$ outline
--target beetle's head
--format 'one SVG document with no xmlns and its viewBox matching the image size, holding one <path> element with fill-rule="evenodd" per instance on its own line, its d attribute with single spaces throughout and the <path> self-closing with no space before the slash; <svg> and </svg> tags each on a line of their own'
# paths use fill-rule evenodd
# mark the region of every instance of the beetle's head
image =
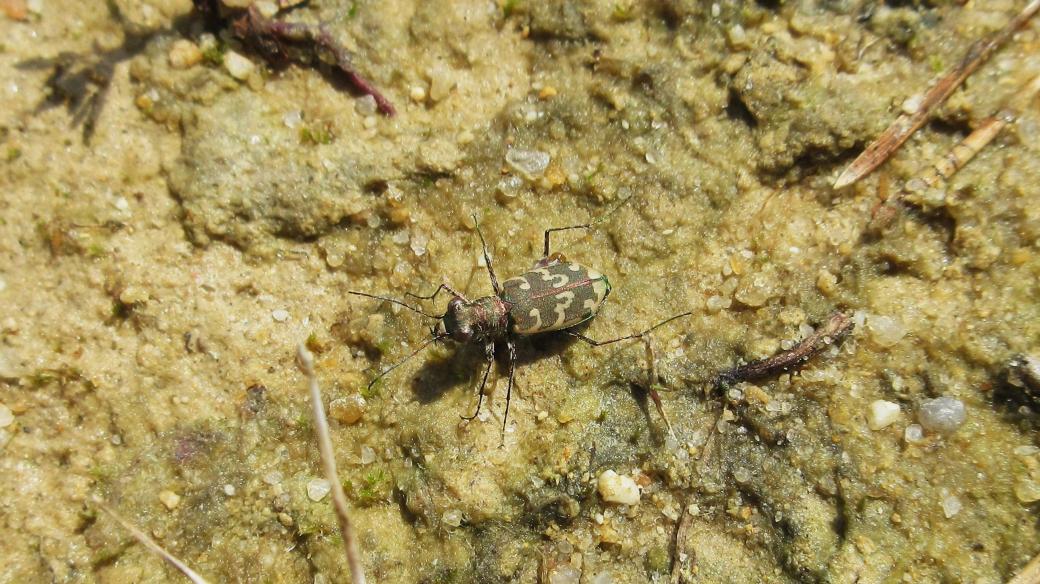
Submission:
<svg viewBox="0 0 1040 584">
<path fill-rule="evenodd" d="M 459 297 L 455 297 L 448 304 L 446 313 L 438 324 L 436 335 L 441 336 L 449 336 L 454 340 L 463 344 L 470 343 L 475 337 L 477 316 L 473 305 Z"/>
</svg>

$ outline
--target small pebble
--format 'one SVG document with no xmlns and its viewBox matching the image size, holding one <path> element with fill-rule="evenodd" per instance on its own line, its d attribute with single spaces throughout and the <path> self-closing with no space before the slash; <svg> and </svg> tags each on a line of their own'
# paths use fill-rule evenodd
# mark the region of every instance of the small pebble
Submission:
<svg viewBox="0 0 1040 584">
<path fill-rule="evenodd" d="M 515 148 L 510 148 L 507 152 L 505 158 L 507 164 L 515 170 L 529 179 L 541 177 L 544 173 L 550 162 L 551 158 L 549 154 L 541 151 Z"/>
<path fill-rule="evenodd" d="M 741 25 L 737 24 L 732 27 L 727 31 L 729 40 L 732 47 L 737 49 L 746 48 L 749 46 L 746 31 Z"/>
<path fill-rule="evenodd" d="M 293 110 L 285 114 L 282 119 L 283 123 L 287 128 L 294 129 L 298 128 L 301 124 L 303 119 L 302 111 L 298 110 Z"/>
<path fill-rule="evenodd" d="M 924 100 L 924 96 L 921 94 L 916 94 L 905 99 L 902 104 L 901 107 L 904 113 L 910 115 L 914 114 L 918 112 Z"/>
<path fill-rule="evenodd" d="M 283 479 L 283 474 L 278 471 L 271 471 L 263 477 L 264 482 L 270 485 L 277 485 L 281 483 Z"/>
<path fill-rule="evenodd" d="M 424 87 L 417 85 L 411 87 L 409 91 L 409 96 L 412 101 L 419 103 L 425 101 L 426 97 L 426 91 Z"/>
<path fill-rule="evenodd" d="M 918 420 L 923 428 L 928 431 L 943 434 L 952 434 L 963 424 L 966 418 L 966 411 L 963 403 L 958 399 L 947 396 L 942 396 L 922 403 L 917 415 Z"/>
<path fill-rule="evenodd" d="M 960 512 L 962 508 L 962 504 L 958 498 L 952 494 L 945 496 L 942 500 L 942 506 L 944 514 L 947 519 L 952 518 Z"/>
<path fill-rule="evenodd" d="M 120 302 L 127 305 L 138 304 L 146 302 L 149 298 L 147 291 L 142 288 L 133 285 L 127 287 L 120 293 L 119 298 Z"/>
<path fill-rule="evenodd" d="M 223 63 L 225 68 L 232 77 L 239 80 L 246 80 L 253 72 L 255 67 L 254 63 L 244 56 L 234 51 L 227 51 L 224 56 Z"/>
<path fill-rule="evenodd" d="M 442 516 L 442 520 L 445 525 L 452 527 L 459 527 L 461 524 L 463 519 L 463 515 L 461 511 L 456 509 L 451 509 L 444 512 Z"/>
<path fill-rule="evenodd" d="M 277 309 L 271 312 L 272 319 L 278 322 L 286 322 L 289 318 L 289 312 L 283 309 Z"/>
<path fill-rule="evenodd" d="M 875 431 L 880 430 L 894 423 L 900 417 L 900 408 L 898 404 L 883 400 L 876 400 L 870 404 L 867 419 L 869 428 Z"/>
<path fill-rule="evenodd" d="M 356 100 L 355 104 L 355 108 L 359 115 L 365 118 L 373 116 L 377 113 L 377 103 L 375 99 L 372 95 L 364 95 Z"/>
<path fill-rule="evenodd" d="M 309 481 L 306 486 L 308 498 L 315 502 L 321 501 L 323 499 L 327 496 L 331 489 L 331 483 L 326 479 L 320 478 L 316 478 Z"/>
<path fill-rule="evenodd" d="M 556 88 L 552 86 L 544 86 L 539 92 L 538 97 L 543 100 L 549 99 L 556 96 L 558 93 Z"/>
<path fill-rule="evenodd" d="M 422 257 L 426 252 L 429 241 L 429 237 L 422 233 L 416 232 L 411 236 L 409 246 L 414 254 L 418 257 Z"/>
<path fill-rule="evenodd" d="M 454 72 L 447 66 L 442 64 L 438 64 L 428 70 L 428 75 L 430 82 L 429 96 L 434 101 L 440 101 L 448 96 L 455 85 Z"/>
<path fill-rule="evenodd" d="M 1023 503 L 1032 503 L 1040 500 L 1040 484 L 1030 478 L 1022 477 L 1017 480 L 1014 488 L 1015 494 L 1019 501 Z"/>
<path fill-rule="evenodd" d="M 329 411 L 332 418 L 344 424 L 353 424 L 359 421 L 362 417 L 365 411 L 367 404 L 366 400 L 360 394 L 353 394 L 349 396 L 335 399 L 329 405 Z"/>
<path fill-rule="evenodd" d="M 274 18 L 280 11 L 278 4 L 269 0 L 257 0 L 253 5 L 262 16 L 266 18 Z"/>
<path fill-rule="evenodd" d="M 889 347 L 894 345 L 900 341 L 906 334 L 906 328 L 900 321 L 892 317 L 872 315 L 866 320 L 866 327 L 870 331 L 872 340 L 881 347 Z"/>
<path fill-rule="evenodd" d="M 619 475 L 613 470 L 605 470 L 598 478 L 598 491 L 603 500 L 607 502 L 628 505 L 637 505 L 640 501 L 640 491 L 638 486 L 632 478 L 624 475 Z"/>
<path fill-rule="evenodd" d="M 14 415 L 11 409 L 7 406 L 3 404 L 0 404 L 0 428 L 5 428 L 13 423 L 14 419 Z"/>
<path fill-rule="evenodd" d="M 0 8 L 9 19 L 20 21 L 26 20 L 28 14 L 28 10 L 25 0 L 0 0 Z"/>
<path fill-rule="evenodd" d="M 904 440 L 909 444 L 921 444 L 924 440 L 924 431 L 922 426 L 918 424 L 909 424 L 904 431 Z"/>
<path fill-rule="evenodd" d="M 168 56 L 170 66 L 175 69 L 187 69 L 192 67 L 203 61 L 203 53 L 195 43 L 186 39 L 180 39 L 172 43 Z"/>
<path fill-rule="evenodd" d="M 223 485 L 223 491 L 226 496 L 230 497 L 236 495 L 236 488 L 231 483 Z"/>
<path fill-rule="evenodd" d="M 172 491 L 168 490 L 163 490 L 159 495 L 160 502 L 169 510 L 174 510 L 179 504 L 181 500 L 180 496 Z"/>
<path fill-rule="evenodd" d="M 569 564 L 558 564 L 549 575 L 549 584 L 579 584 L 581 576 L 581 571 Z"/>
<path fill-rule="evenodd" d="M 376 457 L 374 449 L 366 445 L 361 447 L 361 464 L 370 464 L 375 461 Z"/>
</svg>

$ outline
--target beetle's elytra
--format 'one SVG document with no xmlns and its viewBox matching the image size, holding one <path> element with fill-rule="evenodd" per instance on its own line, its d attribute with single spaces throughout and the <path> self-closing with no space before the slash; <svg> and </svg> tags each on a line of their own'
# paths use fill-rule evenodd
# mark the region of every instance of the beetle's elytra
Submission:
<svg viewBox="0 0 1040 584">
<path fill-rule="evenodd" d="M 575 326 L 595 316 L 610 292 L 611 287 L 605 275 L 576 263 L 558 260 L 542 265 L 541 261 L 531 270 L 520 276 L 502 282 L 502 299 L 510 305 L 511 328 L 514 333 L 523 335 L 560 330 Z"/>
</svg>

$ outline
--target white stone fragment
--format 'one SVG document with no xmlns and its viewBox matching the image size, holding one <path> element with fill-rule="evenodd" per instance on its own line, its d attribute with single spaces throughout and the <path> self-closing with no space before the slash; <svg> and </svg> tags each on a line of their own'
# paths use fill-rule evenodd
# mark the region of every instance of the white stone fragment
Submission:
<svg viewBox="0 0 1040 584">
<path fill-rule="evenodd" d="M 285 113 L 282 119 L 283 123 L 287 128 L 294 129 L 298 128 L 301 124 L 303 120 L 303 115 L 301 110 L 295 110 Z"/>
<path fill-rule="evenodd" d="M 635 505 L 639 503 L 640 499 L 640 491 L 638 486 L 632 478 L 624 475 L 619 475 L 613 470 L 606 470 L 598 478 L 598 491 L 603 500 L 607 502 L 628 505 Z"/>
<path fill-rule="evenodd" d="M 543 175 L 550 162 L 551 158 L 549 154 L 541 151 L 515 148 L 511 148 L 506 152 L 505 159 L 507 164 L 519 173 L 530 179 L 538 178 Z"/>
<path fill-rule="evenodd" d="M 906 334 L 906 328 L 901 321 L 887 316 L 871 315 L 867 320 L 866 325 L 871 335 L 871 339 L 878 345 L 882 347 L 889 347 L 894 345 L 900 341 Z"/>
<path fill-rule="evenodd" d="M 173 511 L 179 504 L 182 498 L 176 493 L 169 490 L 165 490 L 159 493 L 160 502 L 169 510 Z"/>
<path fill-rule="evenodd" d="M 288 320 L 290 316 L 289 311 L 282 309 L 277 309 L 272 311 L 271 315 L 273 320 L 277 322 L 284 322 Z"/>
<path fill-rule="evenodd" d="M 223 486 L 223 491 L 227 497 L 233 497 L 236 493 L 236 489 L 234 485 L 228 483 Z"/>
<path fill-rule="evenodd" d="M 902 109 L 905 114 L 912 115 L 918 112 L 924 100 L 924 96 L 921 94 L 915 94 L 905 99 L 901 105 Z"/>
<path fill-rule="evenodd" d="M 427 73 L 430 81 L 429 97 L 434 101 L 440 101 L 447 97 L 456 84 L 455 76 L 453 70 L 444 64 L 437 64 L 429 69 Z"/>
<path fill-rule="evenodd" d="M 415 232 L 410 239 L 410 247 L 412 251 L 417 257 L 421 257 L 426 253 L 429 240 L 428 236 L 420 232 Z"/>
<path fill-rule="evenodd" d="M 870 404 L 867 419 L 869 428 L 875 431 L 880 430 L 894 423 L 900 417 L 900 408 L 898 404 L 883 400 L 876 400 Z"/>
<path fill-rule="evenodd" d="M 257 0 L 252 6 L 263 16 L 266 18 L 273 18 L 278 14 L 279 8 L 277 4 L 269 0 Z"/>
<path fill-rule="evenodd" d="M 5 428 L 13 423 L 14 419 L 14 415 L 11 409 L 7 406 L 3 404 L 0 404 L 0 428 Z"/>
<path fill-rule="evenodd" d="M 922 426 L 918 424 L 909 424 L 904 431 L 904 440 L 909 444 L 918 444 L 924 442 L 924 431 Z"/>
<path fill-rule="evenodd" d="M 569 564 L 558 564 L 549 575 L 549 584 L 579 584 L 581 576 L 581 571 Z"/>
<path fill-rule="evenodd" d="M 1034 480 L 1028 477 L 1023 476 L 1016 481 L 1014 489 L 1016 496 L 1021 503 L 1032 503 L 1040 500 L 1040 485 Z"/>
<path fill-rule="evenodd" d="M 370 464 L 375 461 L 376 457 L 374 449 L 364 444 L 361 448 L 361 464 Z"/>
<path fill-rule="evenodd" d="M 966 412 L 963 402 L 955 398 L 947 396 L 942 396 L 922 403 L 917 415 L 918 420 L 923 428 L 928 431 L 943 434 L 952 434 L 966 421 Z"/>
<path fill-rule="evenodd" d="M 377 103 L 373 95 L 365 95 L 358 98 L 355 103 L 355 109 L 362 117 L 366 118 L 375 115 L 377 111 Z"/>
<path fill-rule="evenodd" d="M 240 80 L 245 80 L 252 74 L 255 68 L 254 63 L 244 56 L 234 51 L 229 50 L 225 53 L 223 61 L 224 67 L 233 78 Z"/>
<path fill-rule="evenodd" d="M 449 509 L 444 512 L 441 519 L 445 525 L 452 527 L 459 527 L 461 524 L 463 519 L 463 515 L 461 511 L 457 509 Z"/>
<path fill-rule="evenodd" d="M 958 498 L 954 495 L 950 494 L 945 496 L 944 496 L 941 502 L 944 514 L 947 519 L 952 518 L 960 512 L 962 508 L 962 504 Z"/>
<path fill-rule="evenodd" d="M 308 498 L 313 501 L 316 502 L 320 501 L 326 497 L 331 490 L 331 484 L 327 479 L 321 478 L 314 478 L 308 482 L 306 486 Z"/>
</svg>

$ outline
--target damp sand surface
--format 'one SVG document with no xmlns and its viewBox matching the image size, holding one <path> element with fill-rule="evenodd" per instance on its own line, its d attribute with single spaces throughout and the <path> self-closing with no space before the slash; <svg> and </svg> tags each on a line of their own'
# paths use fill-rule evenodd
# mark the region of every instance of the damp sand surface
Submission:
<svg viewBox="0 0 1040 584">
<path fill-rule="evenodd" d="M 115 1 L 111 12 L 86 3 L 4 0 L 0 24 L 0 499 L 0 582 L 180 582 L 180 577 L 90 503 L 100 497 L 213 582 L 340 582 L 349 577 L 317 454 L 304 382 L 292 361 L 299 342 L 311 348 L 333 422 L 333 440 L 370 582 L 1005 582 L 1039 551 L 1040 450 L 1036 447 L 1037 395 L 1008 382 L 1007 364 L 1040 354 L 1040 187 L 1040 115 L 1034 106 L 935 195 L 902 208 L 885 227 L 868 228 L 879 199 L 913 178 L 1037 74 L 1038 28 L 1030 25 L 980 69 L 882 169 L 842 192 L 829 187 L 845 165 L 975 40 L 998 29 L 1019 7 L 1005 0 L 967 3 L 737 2 L 322 1 L 305 4 L 280 18 L 324 26 L 355 55 L 355 66 L 393 101 L 399 114 L 388 118 L 326 70 L 269 67 L 229 34 L 207 34 L 186 0 Z M 523 338 L 517 344 L 516 383 L 504 432 L 507 362 L 496 361 L 479 415 L 469 421 L 484 368 L 484 348 L 438 343 L 369 389 L 368 380 L 427 340 L 432 321 L 390 304 L 347 295 L 351 289 L 393 296 L 430 292 L 445 281 L 472 299 L 492 292 L 471 216 L 477 214 L 501 280 L 524 272 L 541 256 L 543 229 L 589 221 L 613 209 L 594 229 L 555 234 L 553 250 L 608 275 L 614 289 L 598 316 L 579 330 L 595 340 L 637 332 L 680 312 L 694 313 L 653 332 L 655 367 L 671 433 L 647 397 L 648 351 L 639 341 L 595 349 L 559 333 Z M 788 349 L 841 309 L 858 324 L 846 342 L 821 352 L 803 370 L 713 390 L 709 381 L 722 370 Z M 443 294 L 422 306 L 435 315 L 447 304 Z"/>
</svg>

